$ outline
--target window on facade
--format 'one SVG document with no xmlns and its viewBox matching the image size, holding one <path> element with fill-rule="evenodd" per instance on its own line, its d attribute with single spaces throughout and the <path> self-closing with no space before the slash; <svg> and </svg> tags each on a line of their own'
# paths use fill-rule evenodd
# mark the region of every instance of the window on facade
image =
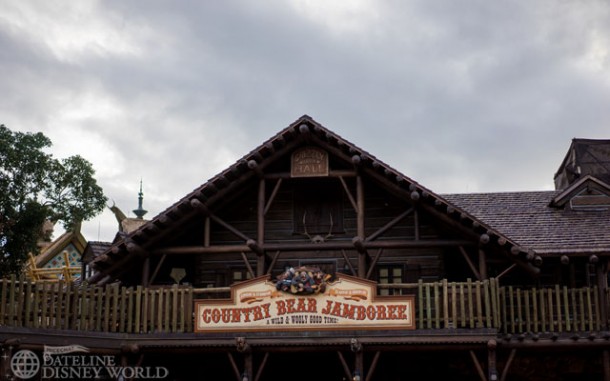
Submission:
<svg viewBox="0 0 610 381">
<path fill-rule="evenodd" d="M 573 210 L 607 210 L 610 206 L 610 196 L 607 194 L 598 190 L 591 189 L 587 188 L 576 195 L 570 200 L 570 205 Z"/>
<path fill-rule="evenodd" d="M 230 270 L 230 279 L 233 281 L 230 283 L 240 282 L 246 280 L 251 279 L 251 275 L 249 271 L 247 269 L 243 268 L 234 268 Z"/>
<path fill-rule="evenodd" d="M 392 284 L 403 283 L 404 267 L 401 265 L 383 265 L 378 267 L 378 284 Z M 401 294 L 401 289 L 381 288 L 380 287 L 379 292 L 380 295 L 397 295 Z"/>
</svg>

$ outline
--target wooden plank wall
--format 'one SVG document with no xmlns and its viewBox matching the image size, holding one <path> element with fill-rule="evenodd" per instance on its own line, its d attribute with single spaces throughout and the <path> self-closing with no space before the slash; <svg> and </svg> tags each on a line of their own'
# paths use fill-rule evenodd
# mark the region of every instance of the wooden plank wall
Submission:
<svg viewBox="0 0 610 381">
<path fill-rule="evenodd" d="M 265 243 L 300 243 L 307 242 L 308 238 L 299 231 L 294 231 L 294 192 L 298 184 L 289 180 L 284 180 L 265 217 Z M 444 272 L 442 259 L 445 252 L 443 248 L 430 247 L 413 249 L 385 249 L 377 264 L 403 264 L 418 270 L 418 274 L 425 281 L 435 281 L 443 278 Z M 371 235 L 411 207 L 409 203 L 394 196 L 372 183 L 366 183 L 365 188 L 365 234 Z M 245 267 L 241 253 L 200 254 L 195 261 L 195 286 L 211 285 L 215 287 L 227 286 L 231 284 L 230 274 L 232 269 Z M 249 237 L 256 238 L 257 232 L 257 200 L 256 193 L 252 191 L 243 194 L 215 212 L 220 218 Z M 424 214 L 416 217 L 413 212 L 376 240 L 389 239 L 438 239 L 442 235 Z M 344 257 L 340 251 L 309 251 L 292 251 L 282 253 L 275 264 L 273 275 L 282 272 L 286 263 L 295 266 L 303 260 L 337 261 L 337 272 L 345 268 Z M 343 233 L 334 232 L 329 241 L 351 241 L 357 234 L 356 220 L 357 214 L 346 195 L 340 199 L 343 212 Z M 211 245 L 244 244 L 243 240 L 213 221 L 210 232 Z M 349 191 L 352 195 L 356 194 L 355 178 L 346 178 L 345 182 Z M 355 266 L 359 260 L 356 249 L 344 251 Z M 256 256 L 251 253 L 246 253 L 251 267 L 256 268 Z M 267 201 L 274 187 L 274 182 L 267 180 Z M 340 192 L 344 192 L 338 179 L 324 179 L 328 181 L 335 181 Z M 199 230 L 201 234 L 204 230 L 202 225 Z M 219 273 L 222 280 L 219 284 Z M 204 241 L 201 236 L 200 244 Z"/>
</svg>

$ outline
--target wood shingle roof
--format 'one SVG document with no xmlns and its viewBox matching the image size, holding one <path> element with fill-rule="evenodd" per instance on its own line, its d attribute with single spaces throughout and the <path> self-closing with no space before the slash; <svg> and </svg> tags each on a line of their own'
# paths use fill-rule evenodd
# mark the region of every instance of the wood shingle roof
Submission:
<svg viewBox="0 0 610 381">
<path fill-rule="evenodd" d="M 573 210 L 569 208 L 556 208 L 549 205 L 551 201 L 561 191 L 532 191 L 530 192 L 513 192 L 458 194 L 443 195 L 448 201 L 466 210 L 494 229 L 499 231 L 522 247 L 533 250 L 538 254 L 543 255 L 565 254 L 570 255 L 586 255 L 594 253 L 610 252 L 610 210 Z"/>
</svg>

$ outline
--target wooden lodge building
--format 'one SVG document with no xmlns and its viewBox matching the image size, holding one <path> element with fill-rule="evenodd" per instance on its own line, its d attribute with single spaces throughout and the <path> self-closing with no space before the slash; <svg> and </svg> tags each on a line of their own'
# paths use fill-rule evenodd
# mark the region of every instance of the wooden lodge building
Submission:
<svg viewBox="0 0 610 381">
<path fill-rule="evenodd" d="M 93 354 L 113 355 L 123 365 L 167 367 L 165 379 L 178 380 L 513 380 L 610 380 L 610 344 L 608 276 L 610 249 L 610 141 L 575 139 L 555 177 L 556 191 L 545 191 L 439 195 L 304 115 L 225 170 L 131 232 L 119 234 L 112 243 L 88 245 L 85 256 L 90 276 L 84 284 L 30 282 L 14 277 L 0 282 L 0 341 L 3 353 L 0 370 L 5 377 L 16 376 L 10 357 L 24 348 L 40 355 L 49 346 L 82 345 Z"/>
</svg>

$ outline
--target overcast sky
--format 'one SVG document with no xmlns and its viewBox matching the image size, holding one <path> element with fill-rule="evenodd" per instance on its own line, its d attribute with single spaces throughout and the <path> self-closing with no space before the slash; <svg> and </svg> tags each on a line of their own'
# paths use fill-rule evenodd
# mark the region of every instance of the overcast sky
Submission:
<svg viewBox="0 0 610 381">
<path fill-rule="evenodd" d="M 357 0 L 177 1 L 4 0 L 0 2 L 0 122 L 13 131 L 44 132 L 53 142 L 52 152 L 57 159 L 79 154 L 92 163 L 105 194 L 130 217 L 137 206 L 138 183 L 143 179 L 145 218 L 152 218 L 304 114 L 372 154 L 437 193 L 491 192 L 553 189 L 553 177 L 573 138 L 610 139 L 610 2 L 542 0 L 504 1 Z M 82 227 L 86 240 L 112 241 L 118 226 L 108 210 Z"/>
</svg>

